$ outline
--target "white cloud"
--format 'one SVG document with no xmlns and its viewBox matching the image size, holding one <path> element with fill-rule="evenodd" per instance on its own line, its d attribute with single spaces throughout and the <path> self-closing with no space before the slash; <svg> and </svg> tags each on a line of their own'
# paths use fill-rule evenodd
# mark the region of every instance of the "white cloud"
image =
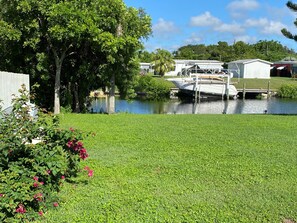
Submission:
<svg viewBox="0 0 297 223">
<path fill-rule="evenodd" d="M 247 19 L 245 23 L 245 26 L 248 27 L 255 27 L 259 28 L 259 32 L 265 34 L 273 34 L 282 35 L 281 33 L 281 29 L 286 28 L 288 27 L 284 24 L 278 21 L 271 21 L 266 18 L 260 18 L 258 19 Z"/>
<path fill-rule="evenodd" d="M 281 30 L 282 29 L 286 27 L 285 25 L 280 22 L 272 21 L 270 21 L 268 25 L 264 27 L 264 30 L 263 28 L 262 33 L 267 34 L 273 34 L 282 35 Z"/>
<path fill-rule="evenodd" d="M 240 34 L 245 32 L 245 29 L 239 24 L 234 23 L 232 24 L 221 24 L 221 25 L 214 28 L 215 31 L 222 32 L 226 32 L 234 34 Z"/>
<path fill-rule="evenodd" d="M 243 18 L 247 16 L 246 14 L 248 11 L 252 11 L 258 9 L 260 6 L 257 0 L 236 0 L 234 1 L 233 1 L 229 4 L 228 4 L 227 8 L 230 12 L 231 16 L 238 19 L 241 18 Z"/>
<path fill-rule="evenodd" d="M 174 33 L 178 33 L 179 32 L 179 28 L 175 26 L 175 24 L 173 22 L 164 20 L 163 18 L 160 18 L 157 23 L 152 26 L 153 31 L 154 35 L 162 37 L 167 37 Z"/>
<path fill-rule="evenodd" d="M 243 36 L 236 36 L 235 39 L 236 42 L 241 41 L 245 42 L 246 43 L 253 43 L 257 42 L 257 38 L 253 36 L 245 35 L 241 35 Z"/>
<path fill-rule="evenodd" d="M 197 16 L 191 17 L 190 21 L 190 25 L 199 27 L 206 26 L 215 26 L 221 23 L 220 19 L 217 18 L 211 15 L 211 13 L 207 11 L 203 14 Z"/>
<path fill-rule="evenodd" d="M 260 18 L 258 19 L 248 19 L 245 21 L 245 25 L 248 27 L 262 27 L 266 26 L 269 22 L 267 18 Z"/>
<path fill-rule="evenodd" d="M 237 0 L 228 4 L 227 9 L 228 9 L 235 12 L 236 11 L 240 10 L 241 11 L 248 11 L 257 9 L 259 7 L 259 3 L 255 0 Z"/>
<path fill-rule="evenodd" d="M 190 37 L 185 40 L 185 43 L 188 44 L 196 44 L 200 42 L 201 40 L 201 38 L 194 33 L 190 36 Z"/>
</svg>

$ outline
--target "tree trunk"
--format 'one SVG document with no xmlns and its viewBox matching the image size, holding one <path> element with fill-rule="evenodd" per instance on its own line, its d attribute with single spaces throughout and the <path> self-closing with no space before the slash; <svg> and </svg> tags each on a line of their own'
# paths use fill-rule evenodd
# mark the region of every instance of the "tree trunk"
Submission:
<svg viewBox="0 0 297 223">
<path fill-rule="evenodd" d="M 113 72 L 111 79 L 111 86 L 109 90 L 108 105 L 108 109 L 107 109 L 108 114 L 112 114 L 115 113 L 115 73 L 114 73 Z M 122 25 L 119 23 L 117 27 L 116 34 L 117 37 L 120 37 L 123 33 Z M 117 71 L 119 70 L 117 69 L 116 69 Z M 115 69 L 114 71 L 115 72 Z"/>
<path fill-rule="evenodd" d="M 77 113 L 81 112 L 80 111 L 80 105 L 78 91 L 78 87 L 79 89 L 77 82 L 75 82 L 73 89 L 74 95 L 75 111 Z"/>
<path fill-rule="evenodd" d="M 111 87 L 109 88 L 108 105 L 108 114 L 112 114 L 115 113 L 115 75 L 113 72 L 111 79 Z"/>
<path fill-rule="evenodd" d="M 60 112 L 60 96 L 61 80 L 61 76 L 62 64 L 65 57 L 66 51 L 66 50 L 63 51 L 60 58 L 57 53 L 57 52 L 53 47 L 52 50 L 55 58 L 56 72 L 55 77 L 55 81 L 54 98 L 54 114 L 59 114 Z"/>
<path fill-rule="evenodd" d="M 59 114 L 60 112 L 60 88 L 61 82 L 60 84 L 61 80 L 61 69 L 62 65 L 60 62 L 59 64 L 55 64 L 57 65 L 56 69 L 55 82 L 54 99 L 54 114 Z"/>
</svg>

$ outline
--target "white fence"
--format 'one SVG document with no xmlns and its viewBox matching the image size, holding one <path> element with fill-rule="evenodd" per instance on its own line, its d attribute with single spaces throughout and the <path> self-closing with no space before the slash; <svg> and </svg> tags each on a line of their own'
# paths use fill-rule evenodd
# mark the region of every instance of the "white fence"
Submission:
<svg viewBox="0 0 297 223">
<path fill-rule="evenodd" d="M 6 72 L 4 72 L 0 71 L 0 97 L 2 109 L 4 109 L 10 106 L 11 106 L 11 102 L 13 97 L 12 95 L 19 95 L 18 89 L 19 90 L 20 89 L 22 84 L 24 84 L 25 85 L 27 90 L 29 90 L 30 85 L 29 79 L 29 75 L 25 74 Z"/>
</svg>

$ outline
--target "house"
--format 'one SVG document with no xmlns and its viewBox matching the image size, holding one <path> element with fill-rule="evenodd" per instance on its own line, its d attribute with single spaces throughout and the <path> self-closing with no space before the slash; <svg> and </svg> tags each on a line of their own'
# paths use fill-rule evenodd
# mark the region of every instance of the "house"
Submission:
<svg viewBox="0 0 297 223">
<path fill-rule="evenodd" d="M 19 95 L 18 89 L 19 90 L 23 84 L 25 85 L 27 90 L 29 91 L 29 75 L 25 74 L 18 73 L 4 72 L 0 71 L 0 102 L 2 109 L 5 109 L 12 105 L 11 104 L 13 97 L 13 95 Z"/>
<path fill-rule="evenodd" d="M 289 77 L 293 77 L 293 76 L 297 75 L 297 59 L 295 58 L 291 58 L 292 57 L 288 58 L 284 58 L 283 60 L 279 61 L 273 63 L 271 70 L 271 76 Z"/>
<path fill-rule="evenodd" d="M 141 62 L 140 65 L 140 73 L 142 74 L 153 73 L 154 71 L 152 68 L 152 67 L 151 63 L 149 63 Z"/>
<path fill-rule="evenodd" d="M 182 74 L 184 69 L 186 69 L 193 66 L 193 65 L 197 65 L 200 69 L 207 70 L 213 70 L 220 71 L 223 69 L 222 65 L 225 64 L 221 62 L 216 60 L 174 60 L 175 64 L 174 68 L 173 70 L 166 73 L 165 76 L 177 76 Z"/>
<path fill-rule="evenodd" d="M 244 59 L 246 60 L 241 60 L 233 61 L 228 63 L 228 70 L 229 70 L 233 73 L 233 77 L 244 78 L 250 78 L 269 79 L 270 77 L 270 71 L 272 63 L 264 60 L 258 59 Z"/>
</svg>

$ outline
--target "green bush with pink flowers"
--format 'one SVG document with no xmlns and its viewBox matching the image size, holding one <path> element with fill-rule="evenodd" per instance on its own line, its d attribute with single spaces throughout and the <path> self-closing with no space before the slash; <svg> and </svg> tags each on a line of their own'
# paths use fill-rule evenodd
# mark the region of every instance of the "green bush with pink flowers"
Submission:
<svg viewBox="0 0 297 223">
<path fill-rule="evenodd" d="M 49 206 L 58 207 L 58 193 L 64 181 L 78 174 L 80 170 L 79 166 L 79 162 L 87 158 L 88 154 L 81 141 L 86 135 L 79 131 L 74 129 L 65 130 L 58 127 L 58 119 L 54 116 L 44 115 L 39 112 L 38 117 L 33 117 L 30 113 L 29 95 L 25 88 L 21 88 L 19 97 L 14 99 L 12 112 L 9 114 L 0 113 L 0 222 L 29 222 L 42 219 Z M 93 172 L 90 168 L 86 167 L 89 176 L 93 176 Z"/>
</svg>

